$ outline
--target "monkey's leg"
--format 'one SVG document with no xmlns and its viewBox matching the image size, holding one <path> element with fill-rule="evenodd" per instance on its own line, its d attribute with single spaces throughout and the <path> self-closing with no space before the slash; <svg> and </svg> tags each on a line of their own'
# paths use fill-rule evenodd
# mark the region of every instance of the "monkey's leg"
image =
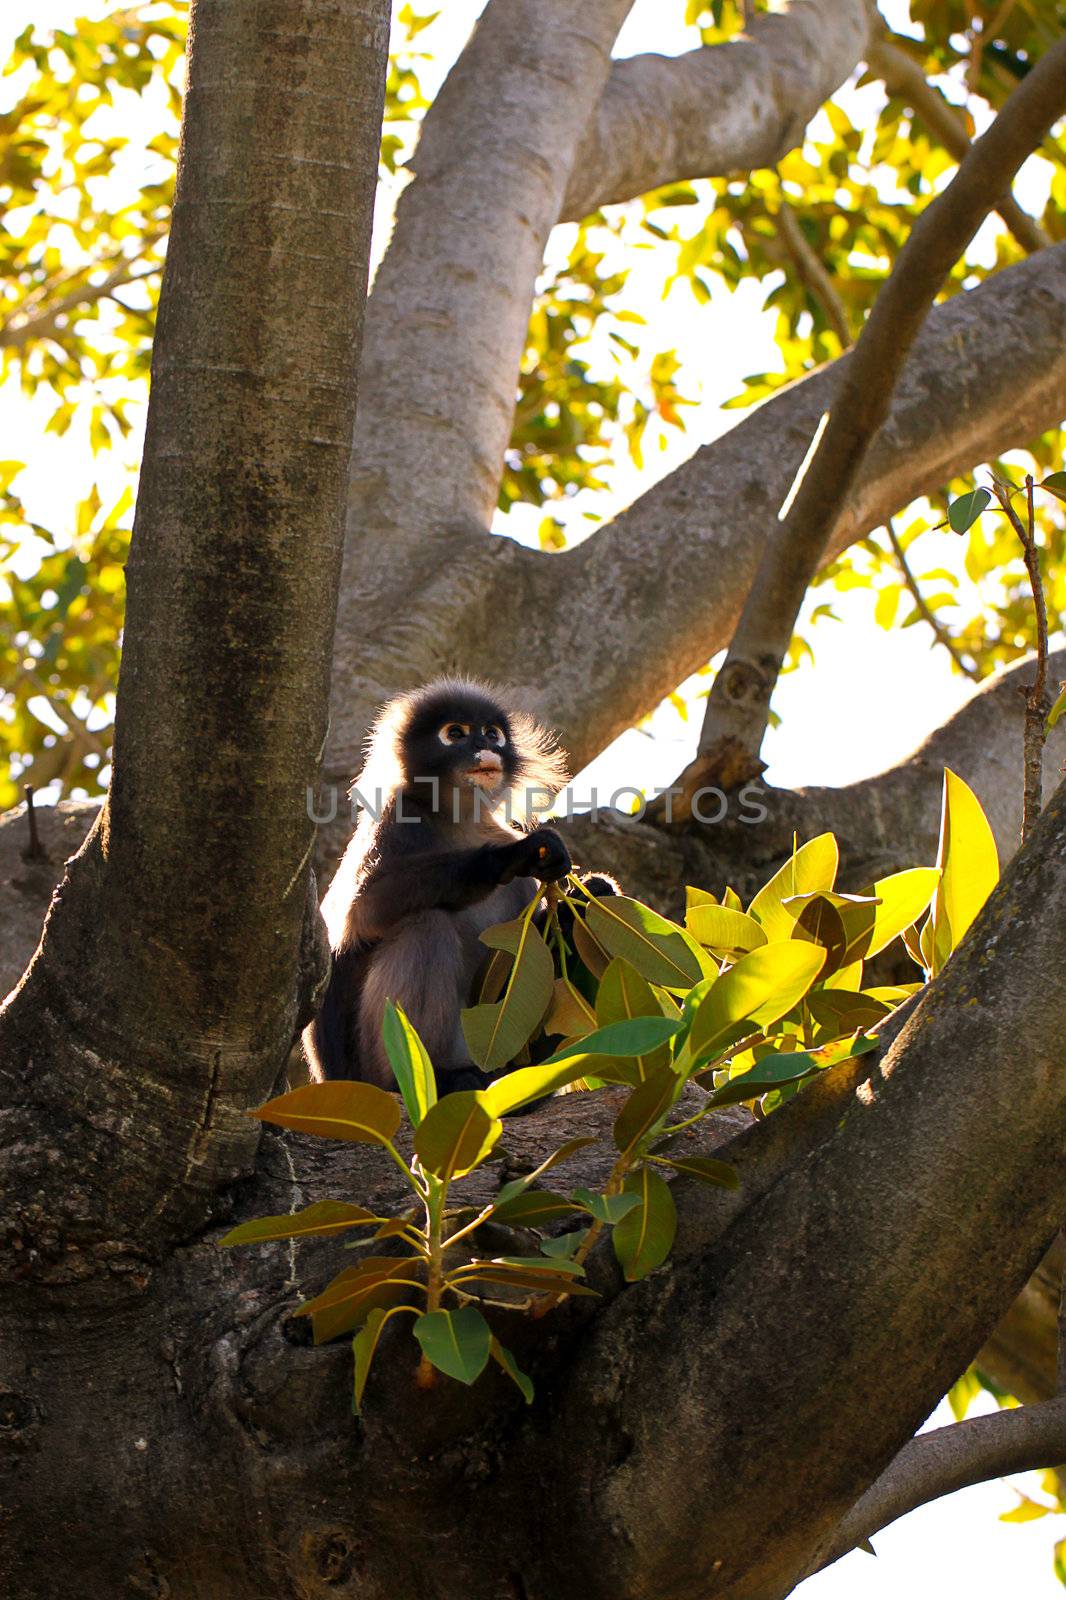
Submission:
<svg viewBox="0 0 1066 1600">
<path fill-rule="evenodd" d="M 383 1046 L 382 1027 L 386 999 L 400 1005 L 418 1032 L 433 1063 L 440 1093 L 459 1088 L 482 1088 L 488 1081 L 471 1062 L 459 1020 L 461 1008 L 467 1003 L 469 957 L 454 917 L 445 911 L 427 911 L 408 916 L 375 948 L 361 997 L 359 1027 L 360 1056 L 365 1079 L 387 1089 L 394 1088 L 394 1077 Z"/>
</svg>

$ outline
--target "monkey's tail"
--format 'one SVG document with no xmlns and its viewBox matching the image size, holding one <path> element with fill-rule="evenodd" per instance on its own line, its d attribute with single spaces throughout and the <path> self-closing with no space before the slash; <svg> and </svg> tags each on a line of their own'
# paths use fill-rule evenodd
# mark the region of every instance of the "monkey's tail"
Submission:
<svg viewBox="0 0 1066 1600">
<path fill-rule="evenodd" d="M 334 951 L 330 978 L 320 1010 L 303 1033 L 303 1046 L 313 1080 L 320 1081 L 335 1079 L 359 1079 L 361 1075 L 357 1051 L 354 1001 L 358 986 L 357 982 L 363 951 L 357 946 Z"/>
</svg>

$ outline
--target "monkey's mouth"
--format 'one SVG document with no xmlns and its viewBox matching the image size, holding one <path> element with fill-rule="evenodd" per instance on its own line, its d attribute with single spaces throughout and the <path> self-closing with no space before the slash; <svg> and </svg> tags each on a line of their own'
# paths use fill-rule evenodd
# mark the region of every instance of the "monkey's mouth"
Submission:
<svg viewBox="0 0 1066 1600">
<path fill-rule="evenodd" d="M 493 788 L 498 786 L 502 778 L 502 763 L 497 759 L 489 758 L 468 769 L 464 774 L 468 782 L 480 787 Z"/>
</svg>

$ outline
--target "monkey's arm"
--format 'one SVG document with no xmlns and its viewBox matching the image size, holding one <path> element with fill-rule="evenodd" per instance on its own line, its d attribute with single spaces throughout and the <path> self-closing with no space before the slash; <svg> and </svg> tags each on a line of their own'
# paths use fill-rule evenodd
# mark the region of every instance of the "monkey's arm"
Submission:
<svg viewBox="0 0 1066 1600">
<path fill-rule="evenodd" d="M 384 851 L 377 866 L 368 874 L 351 906 L 346 942 L 368 942 L 382 938 L 395 925 L 412 914 L 431 909 L 458 911 L 485 898 L 494 888 L 517 877 L 532 876 L 546 883 L 563 876 L 570 870 L 570 858 L 559 836 L 549 829 L 538 829 L 509 843 L 452 851 L 438 849 L 422 850 L 396 857 Z"/>
</svg>

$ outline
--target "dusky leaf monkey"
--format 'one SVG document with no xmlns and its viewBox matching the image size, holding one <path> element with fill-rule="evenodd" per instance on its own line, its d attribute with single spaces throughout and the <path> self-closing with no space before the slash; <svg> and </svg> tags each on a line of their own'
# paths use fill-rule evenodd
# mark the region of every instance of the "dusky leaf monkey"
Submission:
<svg viewBox="0 0 1066 1600">
<path fill-rule="evenodd" d="M 400 1004 L 419 1033 L 435 1068 L 439 1091 L 484 1087 L 489 1079 L 472 1063 L 459 1018 L 487 952 L 478 935 L 489 926 L 515 918 L 539 890 L 572 871 L 565 843 L 553 829 L 531 825 L 530 804 L 546 807 L 567 780 L 566 759 L 552 735 L 486 685 L 467 679 L 446 677 L 393 700 L 384 708 L 371 731 L 367 759 L 354 787 L 366 808 L 322 906 L 333 952 L 332 974 L 319 1014 L 304 1032 L 304 1044 L 314 1077 L 360 1079 L 391 1090 L 395 1083 L 381 1038 L 386 998 Z"/>
</svg>

